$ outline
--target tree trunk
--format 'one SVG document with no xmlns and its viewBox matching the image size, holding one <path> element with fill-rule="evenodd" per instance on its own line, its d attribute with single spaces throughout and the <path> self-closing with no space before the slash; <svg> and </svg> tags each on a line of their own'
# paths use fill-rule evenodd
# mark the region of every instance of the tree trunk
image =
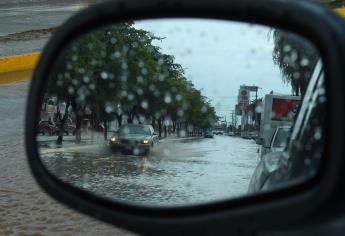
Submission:
<svg viewBox="0 0 345 236">
<path fill-rule="evenodd" d="M 118 124 L 119 128 L 122 124 L 122 115 L 116 115 L 116 117 Z"/>
<path fill-rule="evenodd" d="M 159 134 L 159 138 L 163 137 L 162 136 L 161 133 L 162 135 L 162 127 L 161 118 L 159 118 L 158 121 L 158 126 Z"/>
<path fill-rule="evenodd" d="M 81 141 L 81 122 L 82 124 L 81 120 L 82 120 L 80 116 L 77 113 L 76 118 L 76 129 L 75 131 L 76 143 L 80 143 Z"/>
<path fill-rule="evenodd" d="M 104 121 L 104 140 L 107 140 L 107 136 L 108 126 L 108 122 L 106 121 Z"/>
<path fill-rule="evenodd" d="M 64 128 L 66 120 L 67 120 L 68 116 L 68 109 L 70 105 L 70 103 L 67 103 L 65 109 L 65 113 L 62 119 L 61 118 L 59 114 L 59 118 L 60 122 L 59 125 L 59 132 L 58 137 L 56 143 L 59 145 L 61 145 L 63 141 Z"/>
</svg>

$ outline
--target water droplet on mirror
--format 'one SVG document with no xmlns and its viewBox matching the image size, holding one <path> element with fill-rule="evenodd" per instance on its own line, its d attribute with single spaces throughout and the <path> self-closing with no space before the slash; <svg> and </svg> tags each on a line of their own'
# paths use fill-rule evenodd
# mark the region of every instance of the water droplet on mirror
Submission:
<svg viewBox="0 0 345 236">
<path fill-rule="evenodd" d="M 286 45 L 283 47 L 283 51 L 286 53 L 291 51 L 291 49 L 292 49 L 290 45 L 286 44 L 288 45 Z"/>
<path fill-rule="evenodd" d="M 259 106 L 256 106 L 255 111 L 257 113 L 262 113 L 263 111 L 263 107 L 261 105 L 257 105 Z"/>
<path fill-rule="evenodd" d="M 146 110 L 147 108 L 148 110 L 149 105 L 147 101 L 145 100 L 141 102 L 141 107 Z"/>
<path fill-rule="evenodd" d="M 202 106 L 201 111 L 202 113 L 206 113 L 207 111 L 207 107 L 206 106 Z"/>
<path fill-rule="evenodd" d="M 135 96 L 131 93 L 131 94 L 128 95 L 128 99 L 129 101 L 133 101 Z"/>
<path fill-rule="evenodd" d="M 108 78 L 108 73 L 106 72 L 102 72 L 100 75 L 103 80 L 107 80 Z"/>
<path fill-rule="evenodd" d="M 180 130 L 179 133 L 180 138 L 181 137 L 185 137 L 186 135 L 186 131 L 184 130 Z"/>
<path fill-rule="evenodd" d="M 70 95 L 74 95 L 75 91 L 73 87 L 71 86 L 68 87 L 68 92 Z"/>
<path fill-rule="evenodd" d="M 294 74 L 293 72 L 293 78 L 295 79 L 299 79 L 300 77 L 300 73 L 299 72 L 295 72 Z"/>
<path fill-rule="evenodd" d="M 310 63 L 309 59 L 305 58 L 303 58 L 300 63 L 300 65 L 304 67 L 309 65 Z"/>
<path fill-rule="evenodd" d="M 142 68 L 141 71 L 142 74 L 145 75 L 149 72 L 148 71 L 146 68 Z"/>
<path fill-rule="evenodd" d="M 112 43 L 110 44 L 115 44 L 117 42 L 116 38 L 111 38 L 110 42 Z"/>
<path fill-rule="evenodd" d="M 172 100 L 170 95 L 168 94 L 166 94 L 164 100 L 165 103 L 170 104 Z"/>
<path fill-rule="evenodd" d="M 92 91 L 93 90 L 95 89 L 95 84 L 90 84 L 89 87 Z"/>
<path fill-rule="evenodd" d="M 314 137 L 315 140 L 320 140 L 322 136 L 322 129 L 320 127 L 316 127 L 318 128 L 315 128 Z"/>
<path fill-rule="evenodd" d="M 136 92 L 137 92 L 138 95 L 143 95 L 144 91 L 142 90 L 144 89 L 138 88 Z"/>
</svg>

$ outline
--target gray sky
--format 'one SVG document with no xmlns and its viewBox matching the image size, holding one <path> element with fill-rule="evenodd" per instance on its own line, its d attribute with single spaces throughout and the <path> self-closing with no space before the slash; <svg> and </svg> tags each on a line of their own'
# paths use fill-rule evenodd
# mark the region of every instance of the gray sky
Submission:
<svg viewBox="0 0 345 236">
<path fill-rule="evenodd" d="M 278 67 L 273 62 L 272 56 L 273 44 L 271 32 L 271 28 L 261 26 L 235 22 L 214 20 L 188 19 L 159 19 L 157 20 L 148 20 L 135 22 L 138 28 L 142 28 L 151 32 L 158 37 L 164 37 L 163 41 L 154 41 L 156 45 L 161 47 L 163 52 L 174 55 L 177 63 L 181 64 L 185 70 L 187 78 L 193 82 L 196 88 L 201 89 L 203 94 L 212 100 L 213 104 L 216 108 L 218 115 L 222 116 L 226 115 L 228 121 L 230 117 L 230 111 L 234 110 L 240 85 L 256 85 L 260 87 L 259 94 L 259 98 L 271 91 L 284 94 L 291 94 L 291 87 L 282 82 L 282 77 Z"/>
</svg>

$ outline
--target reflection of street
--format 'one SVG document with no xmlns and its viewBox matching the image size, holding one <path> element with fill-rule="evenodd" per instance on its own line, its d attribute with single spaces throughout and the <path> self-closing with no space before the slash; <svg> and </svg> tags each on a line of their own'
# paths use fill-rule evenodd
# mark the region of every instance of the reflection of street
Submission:
<svg viewBox="0 0 345 236">
<path fill-rule="evenodd" d="M 61 148 L 41 148 L 41 152 L 44 162 L 55 175 L 68 182 L 103 196 L 113 199 L 132 202 L 139 204 L 162 205 L 170 205 L 207 202 L 241 195 L 246 193 L 250 177 L 257 163 L 257 146 L 254 141 L 228 136 L 215 136 L 215 139 L 194 139 L 181 141 L 168 139 L 162 140 L 159 146 L 152 150 L 148 156 L 127 155 L 120 153 L 112 153 L 105 144 L 95 145 L 78 145 Z"/>
</svg>

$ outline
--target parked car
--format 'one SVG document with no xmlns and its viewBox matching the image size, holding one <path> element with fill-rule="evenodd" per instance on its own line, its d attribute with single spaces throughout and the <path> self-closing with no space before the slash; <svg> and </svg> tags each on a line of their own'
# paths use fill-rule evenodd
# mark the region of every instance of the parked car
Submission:
<svg viewBox="0 0 345 236">
<path fill-rule="evenodd" d="M 38 125 L 38 133 L 42 134 L 43 135 L 47 134 L 52 135 L 56 135 L 59 131 L 59 129 L 57 125 L 52 121 L 40 121 Z"/>
<path fill-rule="evenodd" d="M 323 153 L 322 136 L 323 130 L 321 129 L 322 125 L 325 120 L 325 113 L 326 105 L 325 100 L 324 75 L 320 60 L 314 70 L 307 88 L 298 114 L 292 129 L 291 134 L 286 150 L 282 151 L 281 147 L 272 147 L 278 148 L 278 152 L 271 153 L 270 155 L 264 155 L 261 163 L 260 161 L 251 180 L 248 191 L 251 192 L 258 192 L 275 188 L 285 185 L 291 181 L 305 181 L 305 179 L 312 176 L 318 170 L 320 161 L 319 155 Z M 306 168 L 310 171 L 305 172 Z M 270 163 L 269 166 L 265 164 Z M 265 170 L 261 168 L 266 168 Z"/>
<path fill-rule="evenodd" d="M 208 131 L 208 133 L 207 131 L 204 137 L 207 138 L 214 138 L 214 136 L 212 132 Z"/>
<path fill-rule="evenodd" d="M 272 138 L 270 145 L 269 152 L 262 156 L 261 157 L 257 166 L 255 169 L 250 181 L 248 189 L 248 193 L 252 193 L 257 192 L 260 190 L 266 179 L 272 172 L 278 168 L 279 159 L 287 145 L 288 140 L 291 130 L 291 126 L 283 126 L 277 128 Z"/>
<path fill-rule="evenodd" d="M 133 152 L 135 154 L 144 153 L 145 155 L 149 153 L 150 149 L 157 145 L 159 141 L 158 135 L 155 133 L 153 128 L 151 125 L 137 124 L 126 124 L 121 126 L 116 134 L 111 137 L 109 143 L 110 147 L 114 150 L 129 151 Z"/>
</svg>

